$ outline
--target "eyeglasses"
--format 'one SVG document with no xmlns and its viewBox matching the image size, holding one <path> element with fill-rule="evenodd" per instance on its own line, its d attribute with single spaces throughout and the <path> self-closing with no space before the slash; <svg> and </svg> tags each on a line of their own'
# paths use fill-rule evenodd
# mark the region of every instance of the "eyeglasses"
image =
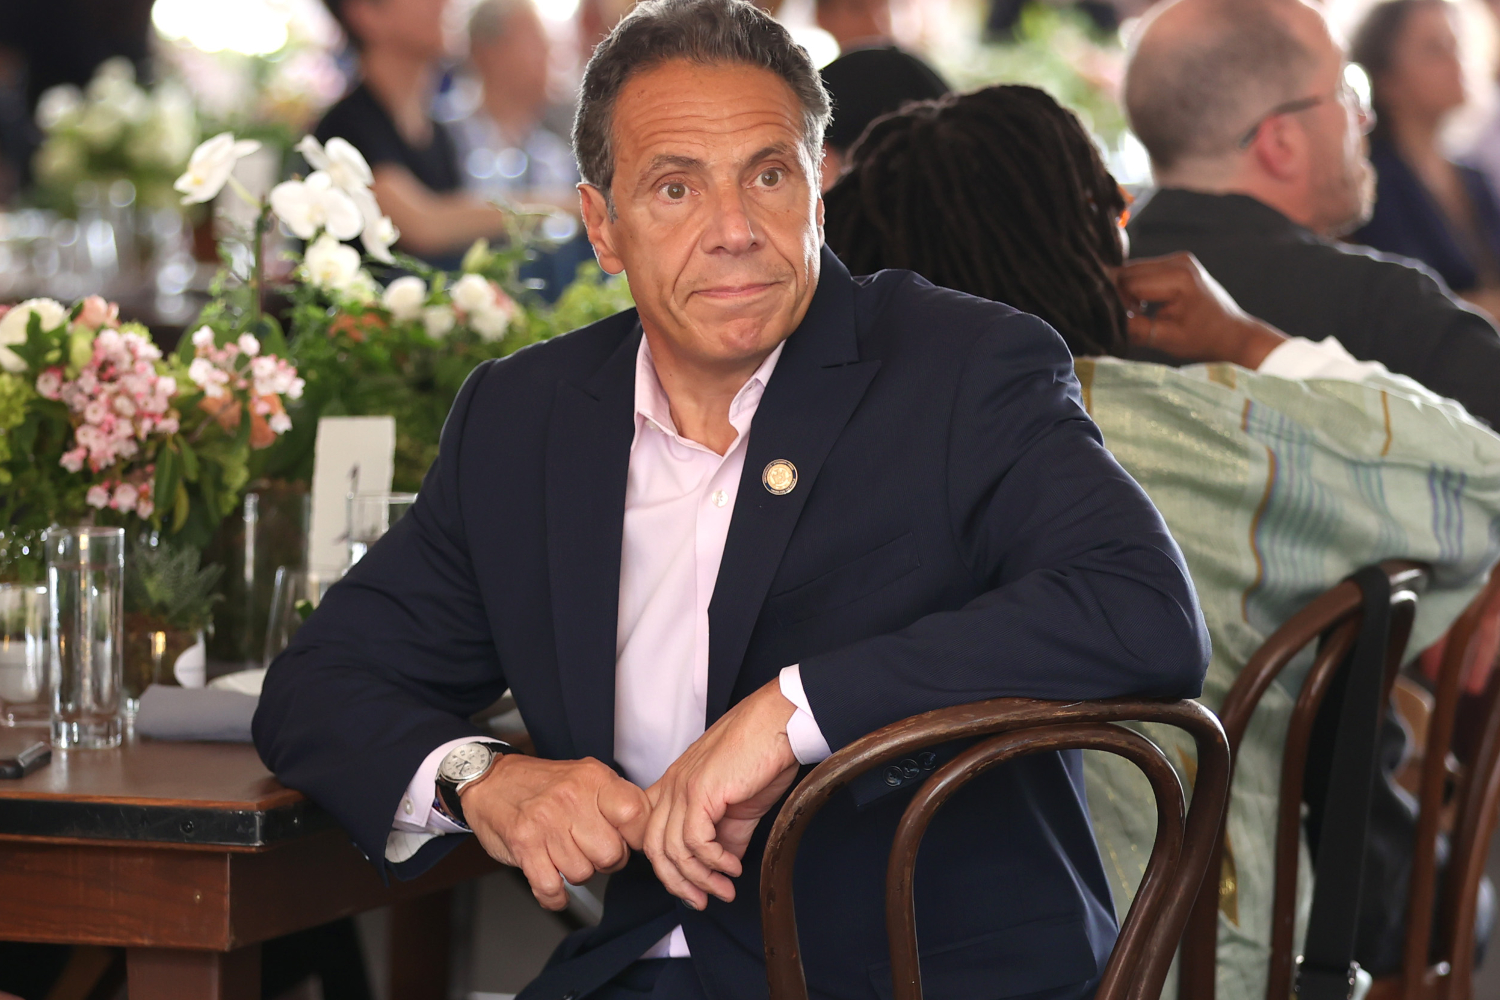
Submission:
<svg viewBox="0 0 1500 1000">
<path fill-rule="evenodd" d="M 1336 94 L 1305 97 L 1277 105 L 1259 119 L 1243 134 L 1238 143 L 1238 148 L 1243 150 L 1250 146 L 1266 122 L 1276 117 L 1308 110 L 1328 100 L 1337 100 L 1357 116 L 1362 131 L 1368 133 L 1374 126 L 1377 117 L 1372 106 L 1369 79 L 1362 67 L 1353 63 L 1346 65 Z"/>
</svg>

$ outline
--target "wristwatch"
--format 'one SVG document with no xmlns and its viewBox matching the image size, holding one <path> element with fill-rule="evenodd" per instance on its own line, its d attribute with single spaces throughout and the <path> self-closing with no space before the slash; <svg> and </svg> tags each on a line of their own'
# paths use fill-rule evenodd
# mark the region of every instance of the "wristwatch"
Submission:
<svg viewBox="0 0 1500 1000">
<path fill-rule="evenodd" d="M 459 793 L 463 788 L 484 776 L 501 756 L 522 752 L 505 742 L 490 740 L 477 740 L 456 746 L 441 760 L 436 777 L 437 791 L 444 809 L 456 821 L 467 828 Z"/>
</svg>

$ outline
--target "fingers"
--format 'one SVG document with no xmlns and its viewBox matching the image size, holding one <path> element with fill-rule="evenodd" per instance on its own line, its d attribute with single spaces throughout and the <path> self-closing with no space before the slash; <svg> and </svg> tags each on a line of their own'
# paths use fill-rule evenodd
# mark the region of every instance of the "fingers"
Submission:
<svg viewBox="0 0 1500 1000">
<path fill-rule="evenodd" d="M 645 833 L 652 809 L 652 803 L 646 792 L 624 778 L 606 783 L 599 791 L 597 802 L 600 814 L 617 832 L 632 849 L 639 850 L 643 849 Z"/>
<path fill-rule="evenodd" d="M 659 880 L 670 893 L 697 910 L 705 909 L 707 902 L 707 894 L 687 879 L 666 854 L 667 827 L 670 813 L 670 797 L 660 781 L 651 788 L 654 807 L 651 813 L 644 841 L 644 849 Z"/>
</svg>

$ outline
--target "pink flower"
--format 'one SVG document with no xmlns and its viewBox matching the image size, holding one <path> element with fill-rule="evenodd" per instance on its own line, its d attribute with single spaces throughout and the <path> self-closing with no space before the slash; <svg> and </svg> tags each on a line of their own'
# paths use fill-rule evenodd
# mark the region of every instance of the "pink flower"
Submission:
<svg viewBox="0 0 1500 1000">
<path fill-rule="evenodd" d="M 135 486 L 128 483 L 122 483 L 115 490 L 111 506 L 123 512 L 128 512 L 135 508 L 140 493 Z"/>
<path fill-rule="evenodd" d="M 139 501 L 136 505 L 136 512 L 139 517 L 144 520 L 150 518 L 154 512 L 154 504 L 150 499 L 145 499 Z"/>
<path fill-rule="evenodd" d="M 89 488 L 85 498 L 87 504 L 98 509 L 102 509 L 108 506 L 110 502 L 110 492 L 104 485 L 96 485 Z"/>
<path fill-rule="evenodd" d="M 158 421 L 156 425 L 156 429 L 159 434 L 166 436 L 170 436 L 177 433 L 180 427 L 178 417 L 170 415 Z"/>
<path fill-rule="evenodd" d="M 102 326 L 114 326 L 118 320 L 119 307 L 97 295 L 90 295 L 84 301 L 74 325 L 95 331 Z"/>
<path fill-rule="evenodd" d="M 66 471 L 72 473 L 80 472 L 87 454 L 87 449 L 83 447 L 77 447 L 61 455 L 60 464 Z"/>
<path fill-rule="evenodd" d="M 102 423 L 107 415 L 107 411 L 104 402 L 99 399 L 93 399 L 86 404 L 83 411 L 84 420 L 90 424 L 98 425 Z"/>
<path fill-rule="evenodd" d="M 292 425 L 290 418 L 285 412 L 272 414 L 269 418 L 268 423 L 270 428 L 275 434 L 280 435 L 285 433 L 291 429 Z"/>
<path fill-rule="evenodd" d="M 136 406 L 127 396 L 121 395 L 114 397 L 113 404 L 114 411 L 121 416 L 129 418 L 135 415 L 136 411 Z"/>
<path fill-rule="evenodd" d="M 38 376 L 36 384 L 36 391 L 44 398 L 51 400 L 59 399 L 62 382 L 61 372 L 54 367 L 43 372 Z"/>
</svg>

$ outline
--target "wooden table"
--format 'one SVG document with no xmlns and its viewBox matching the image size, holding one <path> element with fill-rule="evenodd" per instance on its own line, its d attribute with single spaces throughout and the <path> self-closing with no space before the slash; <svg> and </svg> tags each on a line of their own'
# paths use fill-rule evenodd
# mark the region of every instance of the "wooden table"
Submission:
<svg viewBox="0 0 1500 1000">
<path fill-rule="evenodd" d="M 54 752 L 52 763 L 20 781 L 0 781 L 0 940 L 125 947 L 130 1000 L 259 1000 L 260 942 L 374 908 L 401 903 L 422 908 L 420 900 L 498 867 L 471 840 L 417 880 L 383 885 L 374 868 L 326 814 L 301 795 L 277 783 L 247 745 L 141 741 L 114 750 Z M 429 920 L 405 921 L 427 928 L 404 936 L 407 947 L 426 948 L 429 974 L 415 973 L 411 987 L 393 996 L 441 995 L 446 987 L 446 939 Z M 37 731 L 0 730 L 0 754 L 14 754 L 20 737 Z"/>
</svg>

